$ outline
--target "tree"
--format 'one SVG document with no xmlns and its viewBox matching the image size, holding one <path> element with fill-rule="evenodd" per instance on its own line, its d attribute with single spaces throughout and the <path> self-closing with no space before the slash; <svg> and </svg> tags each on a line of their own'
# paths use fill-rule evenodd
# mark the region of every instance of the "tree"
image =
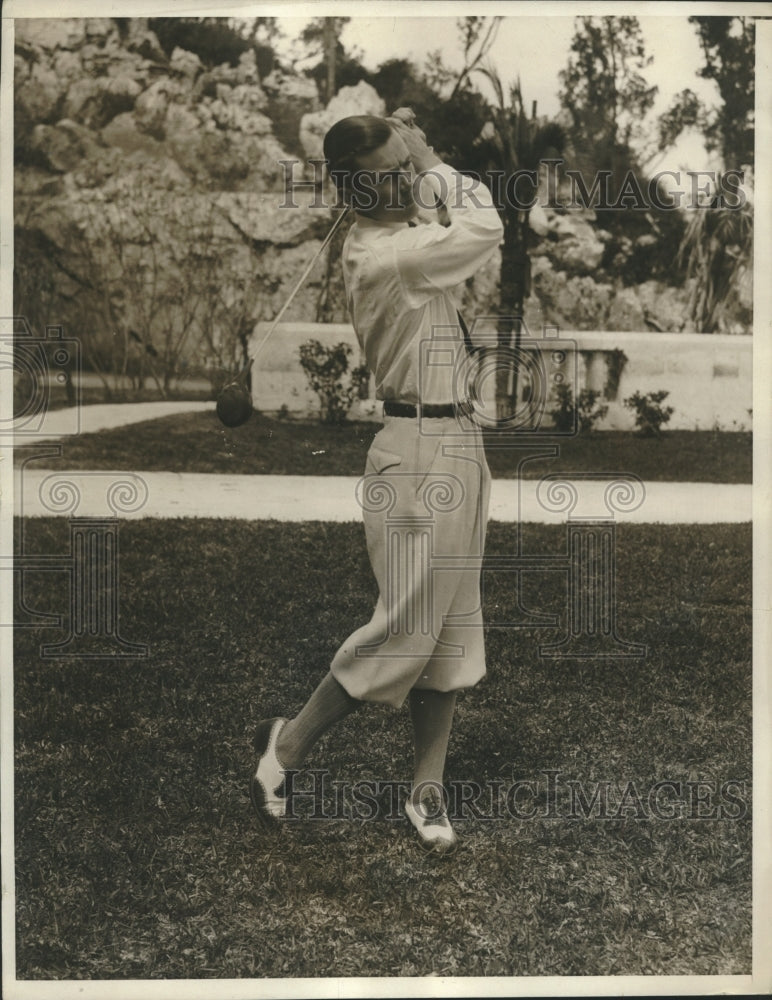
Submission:
<svg viewBox="0 0 772 1000">
<path fill-rule="evenodd" d="M 754 166 L 755 28 L 753 19 L 744 17 L 694 17 L 688 18 L 697 30 L 704 57 L 704 64 L 698 72 L 701 78 L 715 80 L 721 100 L 720 106 L 709 108 L 689 89 L 680 92 L 659 122 L 659 147 L 665 149 L 672 145 L 686 127 L 697 127 L 703 132 L 708 151 L 719 151 L 726 171 Z M 738 325 L 749 328 L 752 320 L 749 304 L 752 273 L 753 211 L 748 202 L 733 208 L 719 207 L 715 198 L 710 205 L 692 211 L 679 251 L 678 261 L 686 267 L 687 278 L 693 281 L 688 313 L 699 331 L 713 333 Z"/>
<path fill-rule="evenodd" d="M 507 190 L 497 202 L 504 226 L 499 285 L 499 319 L 497 335 L 499 347 L 510 346 L 514 335 L 514 364 L 498 367 L 496 391 L 498 416 L 503 417 L 518 407 L 519 359 L 524 301 L 530 291 L 530 260 L 528 254 L 530 202 L 535 198 L 537 184 L 531 184 L 530 193 L 521 184 L 517 190 L 517 197 L 510 197 Z M 562 127 L 556 123 L 535 119 L 535 104 L 532 117 L 527 117 L 519 80 L 506 92 L 499 75 L 490 65 L 479 68 L 492 85 L 497 101 L 489 127 L 484 131 L 481 146 L 489 155 L 488 174 L 495 170 L 500 177 L 511 178 L 521 172 L 524 180 L 528 181 L 528 173 L 537 178 L 540 164 L 544 159 L 557 157 L 562 151 L 565 139 Z"/>
<path fill-rule="evenodd" d="M 361 65 L 358 52 L 348 53 L 340 40 L 341 33 L 346 24 L 351 20 L 347 17 L 334 17 L 330 18 L 314 18 L 304 27 L 299 39 L 309 49 L 306 58 L 320 57 L 319 61 L 304 72 L 316 82 L 320 96 L 326 105 L 342 86 L 355 85 L 359 80 L 368 78 L 368 71 Z"/>
<path fill-rule="evenodd" d="M 697 75 L 716 82 L 721 100 L 721 106 L 708 109 L 691 89 L 686 89 L 676 96 L 667 112 L 661 116 L 659 123 L 659 148 L 663 150 L 672 145 L 685 128 L 697 127 L 704 133 L 707 149 L 720 151 L 725 169 L 739 169 L 746 165 L 752 167 L 754 163 L 755 40 L 755 27 L 753 19 L 748 17 L 707 17 L 693 16 L 688 19 L 697 29 L 705 61 Z"/>
<path fill-rule="evenodd" d="M 748 201 L 738 208 L 718 207 L 715 203 L 709 206 L 692 210 L 679 251 L 679 263 L 686 265 L 686 276 L 693 281 L 688 310 L 698 331 L 708 333 L 733 331 L 732 326 L 749 329 L 752 324 L 751 300 L 753 227 L 753 211 Z"/>
<path fill-rule="evenodd" d="M 432 88 L 439 93 L 450 85 L 451 89 L 447 101 L 453 101 L 457 94 L 467 86 L 474 71 L 482 65 L 496 39 L 502 20 L 502 16 L 486 17 L 467 16 L 469 17 L 457 19 L 457 26 L 462 44 L 463 62 L 461 70 L 456 73 L 446 67 L 439 49 L 429 54 L 427 62 L 427 81 Z"/>
<path fill-rule="evenodd" d="M 568 134 L 576 167 L 591 174 L 599 170 L 610 171 L 612 191 L 618 190 L 623 178 L 636 164 L 631 144 L 641 133 L 641 123 L 652 106 L 658 87 L 648 85 L 642 73 L 653 60 L 646 56 L 641 29 L 637 17 L 577 17 L 567 68 L 559 73 L 561 87 L 559 97 L 569 119 Z"/>
</svg>

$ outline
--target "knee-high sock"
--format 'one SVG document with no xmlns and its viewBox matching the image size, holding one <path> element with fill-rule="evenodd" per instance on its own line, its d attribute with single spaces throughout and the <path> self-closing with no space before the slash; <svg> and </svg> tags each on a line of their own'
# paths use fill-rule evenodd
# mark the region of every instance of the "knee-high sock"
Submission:
<svg viewBox="0 0 772 1000">
<path fill-rule="evenodd" d="M 456 698 L 456 691 L 443 692 L 413 688 L 410 693 L 409 699 L 414 738 L 414 767 L 413 794 L 419 794 L 430 782 L 441 788 Z"/>
<path fill-rule="evenodd" d="M 276 751 L 280 761 L 287 768 L 292 769 L 301 767 L 306 757 L 314 745 L 327 730 L 359 707 L 363 702 L 350 696 L 329 671 L 298 714 L 284 726 L 277 740 Z"/>
</svg>

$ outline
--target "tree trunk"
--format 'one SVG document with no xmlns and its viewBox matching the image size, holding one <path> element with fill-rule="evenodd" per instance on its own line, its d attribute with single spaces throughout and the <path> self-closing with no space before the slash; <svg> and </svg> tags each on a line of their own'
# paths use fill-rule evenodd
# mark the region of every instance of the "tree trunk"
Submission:
<svg viewBox="0 0 772 1000">
<path fill-rule="evenodd" d="M 500 277 L 500 315 L 497 332 L 497 337 L 501 360 L 496 372 L 496 410 L 498 419 L 503 420 L 513 415 L 518 408 L 519 356 L 522 330 L 523 305 L 526 292 L 528 263 L 527 246 L 528 214 L 513 209 L 505 214 Z"/>
<path fill-rule="evenodd" d="M 329 103 L 335 93 L 336 61 L 336 46 L 337 42 L 334 18 L 326 17 L 324 20 L 324 49 L 326 68 L 326 102 Z"/>
</svg>

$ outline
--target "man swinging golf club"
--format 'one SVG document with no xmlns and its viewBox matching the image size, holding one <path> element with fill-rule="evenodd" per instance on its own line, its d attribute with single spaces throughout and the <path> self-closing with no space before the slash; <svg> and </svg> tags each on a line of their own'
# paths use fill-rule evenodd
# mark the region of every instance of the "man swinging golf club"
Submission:
<svg viewBox="0 0 772 1000">
<path fill-rule="evenodd" d="M 439 327 L 443 332 L 442 349 L 463 355 L 465 344 L 451 290 L 478 270 L 498 246 L 504 230 L 489 194 L 480 184 L 474 189 L 435 154 L 407 108 L 386 119 L 361 115 L 338 121 L 325 135 L 324 156 L 343 202 L 352 206 L 356 217 L 343 246 L 342 259 L 348 310 L 384 407 L 384 424 L 369 448 L 361 498 L 370 562 L 380 590 L 373 618 L 341 644 L 320 684 L 294 718 L 270 718 L 260 722 L 255 739 L 257 759 L 251 782 L 251 800 L 262 823 L 270 827 L 287 814 L 286 770 L 298 770 L 319 738 L 333 725 L 370 701 L 399 707 L 409 699 L 414 738 L 414 781 L 404 809 L 425 850 L 444 855 L 456 849 L 456 837 L 444 805 L 443 776 L 457 690 L 474 685 L 485 673 L 479 569 L 487 519 L 490 477 L 479 432 L 466 399 L 454 404 L 453 365 L 421 366 L 421 348 Z M 418 183 L 445 199 L 450 225 L 416 224 Z"/>
</svg>

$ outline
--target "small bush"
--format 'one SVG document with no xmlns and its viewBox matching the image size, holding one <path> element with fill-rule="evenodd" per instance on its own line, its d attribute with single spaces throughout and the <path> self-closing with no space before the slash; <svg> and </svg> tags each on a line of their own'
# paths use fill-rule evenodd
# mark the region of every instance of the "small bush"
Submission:
<svg viewBox="0 0 772 1000">
<path fill-rule="evenodd" d="M 550 412 L 554 422 L 555 428 L 558 432 L 565 433 L 570 432 L 577 428 L 579 433 L 590 433 L 594 428 L 595 423 L 604 418 L 609 409 L 607 405 L 596 406 L 600 393 L 595 390 L 585 388 L 581 390 L 576 400 L 574 400 L 572 386 L 561 382 L 555 388 L 554 393 L 556 404 Z"/>
<path fill-rule="evenodd" d="M 664 424 L 668 423 L 674 410 L 671 406 L 663 407 L 659 405 L 670 395 L 666 389 L 644 395 L 637 391 L 623 401 L 623 405 L 627 408 L 635 411 L 635 423 L 640 435 L 648 437 L 661 437 L 661 429 Z"/>
<path fill-rule="evenodd" d="M 329 424 L 339 424 L 343 423 L 355 399 L 363 397 L 363 388 L 369 375 L 366 366 L 357 366 L 349 374 L 349 358 L 352 352 L 351 347 L 344 342 L 328 347 L 313 338 L 300 346 L 300 363 L 306 374 L 310 386 L 320 399 L 321 407 L 321 422 Z"/>
</svg>

